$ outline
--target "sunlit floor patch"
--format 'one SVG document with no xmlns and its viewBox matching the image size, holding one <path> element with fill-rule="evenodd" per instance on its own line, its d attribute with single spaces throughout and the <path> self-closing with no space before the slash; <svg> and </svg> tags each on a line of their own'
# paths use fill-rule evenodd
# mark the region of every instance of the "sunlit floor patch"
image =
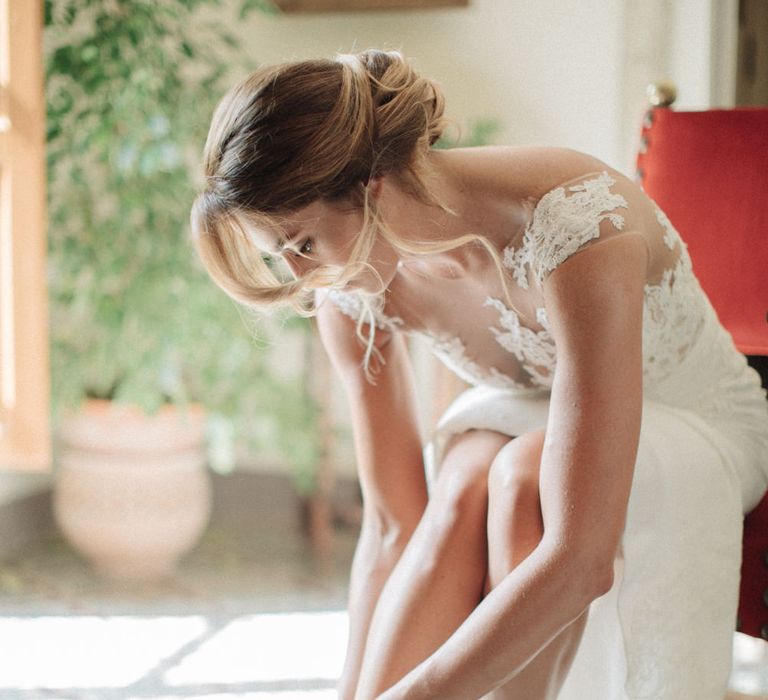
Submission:
<svg viewBox="0 0 768 700">
<path fill-rule="evenodd" d="M 267 682 L 314 679 L 332 681 L 339 677 L 343 664 L 347 632 L 347 613 L 338 612 L 324 612 L 250 615 L 235 619 L 166 672 L 164 679 L 168 686 L 192 686 L 214 682 L 225 683 Z"/>
<path fill-rule="evenodd" d="M 125 687 L 139 680 L 161 660 L 170 656 L 205 632 L 207 625 L 204 616 L 164 617 L 117 616 L 88 616 L 58 617 L 43 616 L 39 617 L 0 617 L 0 688 L 110 688 Z"/>
<path fill-rule="evenodd" d="M 729 686 L 733 691 L 764 698 L 768 695 L 768 645 L 765 641 L 735 632 L 734 639 L 734 663 Z"/>
<path fill-rule="evenodd" d="M 226 616 L 53 616 L 0 618 L 0 699 L 12 688 L 17 698 L 38 698 L 41 688 L 49 699 L 117 697 L 146 700 L 335 700 L 334 686 L 342 668 L 347 638 L 347 615 L 344 611 L 245 615 L 233 618 Z"/>
<path fill-rule="evenodd" d="M 103 697 L 130 700 L 336 700 L 335 683 L 341 671 L 347 639 L 347 613 L 341 611 L 228 616 L 146 616 L 53 616 L 0 618 L 0 698 L 68 700 Z M 734 666 L 730 686 L 741 697 L 765 697 L 768 693 L 768 643 L 738 634 L 734 638 Z"/>
</svg>

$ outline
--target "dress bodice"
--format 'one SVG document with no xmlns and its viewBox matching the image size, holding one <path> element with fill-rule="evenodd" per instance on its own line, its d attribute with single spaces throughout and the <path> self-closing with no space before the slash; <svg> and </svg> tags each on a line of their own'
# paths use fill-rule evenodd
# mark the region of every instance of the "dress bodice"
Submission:
<svg viewBox="0 0 768 700">
<path fill-rule="evenodd" d="M 548 321 L 542 286 L 548 275 L 571 256 L 591 246 L 630 232 L 640 232 L 648 250 L 643 319 L 643 360 L 645 396 L 676 406 L 709 405 L 713 412 L 727 411 L 727 393 L 723 387 L 744 381 L 744 361 L 721 326 L 693 272 L 686 246 L 663 211 L 628 179 L 605 171 L 587 174 L 549 191 L 537 201 L 525 226 L 501 251 L 514 309 L 505 300 L 503 285 L 491 275 L 481 282 L 453 282 L 452 292 L 443 280 L 422 286 L 417 295 L 398 299 L 381 295 L 365 301 L 356 292 L 332 291 L 329 298 L 344 313 L 356 320 L 366 312 L 380 330 L 415 334 L 424 338 L 436 356 L 468 383 L 490 385 L 518 392 L 537 392 L 551 388 L 557 362 L 557 352 Z M 706 334 L 706 359 L 695 353 Z"/>
</svg>

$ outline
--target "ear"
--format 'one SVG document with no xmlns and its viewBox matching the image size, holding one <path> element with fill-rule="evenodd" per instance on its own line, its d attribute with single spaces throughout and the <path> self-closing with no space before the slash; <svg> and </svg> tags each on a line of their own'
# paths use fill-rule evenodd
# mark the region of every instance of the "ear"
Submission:
<svg viewBox="0 0 768 700">
<path fill-rule="evenodd" d="M 374 199 L 378 199 L 381 194 L 384 182 L 385 175 L 381 174 L 371 178 L 368 183 L 368 186 L 370 194 Z"/>
</svg>

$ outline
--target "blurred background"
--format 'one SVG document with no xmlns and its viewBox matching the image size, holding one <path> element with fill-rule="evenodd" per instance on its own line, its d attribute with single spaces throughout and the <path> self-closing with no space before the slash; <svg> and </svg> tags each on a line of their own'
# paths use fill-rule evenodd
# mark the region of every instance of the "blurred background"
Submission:
<svg viewBox="0 0 768 700">
<path fill-rule="evenodd" d="M 677 110 L 768 103 L 768 1 L 759 0 L 47 0 L 1 0 L 0 10 L 0 698 L 331 698 L 344 653 L 346 586 L 361 513 L 347 409 L 310 322 L 284 313 L 264 317 L 237 306 L 207 278 L 191 247 L 187 217 L 201 180 L 199 160 L 213 108 L 226 89 L 259 65 L 371 48 L 400 49 L 425 74 L 441 83 L 454 127 L 440 145 L 549 144 L 584 150 L 632 176 L 649 82 L 669 79 L 678 87 Z M 461 386 L 414 341 L 411 346 L 424 436 Z M 733 692 L 768 698 L 765 644 L 736 635 Z"/>
</svg>

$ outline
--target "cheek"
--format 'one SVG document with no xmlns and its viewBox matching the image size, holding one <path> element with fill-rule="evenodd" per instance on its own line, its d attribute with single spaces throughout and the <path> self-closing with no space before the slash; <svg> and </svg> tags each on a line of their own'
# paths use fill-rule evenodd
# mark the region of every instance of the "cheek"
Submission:
<svg viewBox="0 0 768 700">
<path fill-rule="evenodd" d="M 370 263 L 379 274 L 387 287 L 397 272 L 397 265 L 399 258 L 394 249 L 385 241 L 379 239 L 374 246 L 369 259 Z"/>
</svg>

